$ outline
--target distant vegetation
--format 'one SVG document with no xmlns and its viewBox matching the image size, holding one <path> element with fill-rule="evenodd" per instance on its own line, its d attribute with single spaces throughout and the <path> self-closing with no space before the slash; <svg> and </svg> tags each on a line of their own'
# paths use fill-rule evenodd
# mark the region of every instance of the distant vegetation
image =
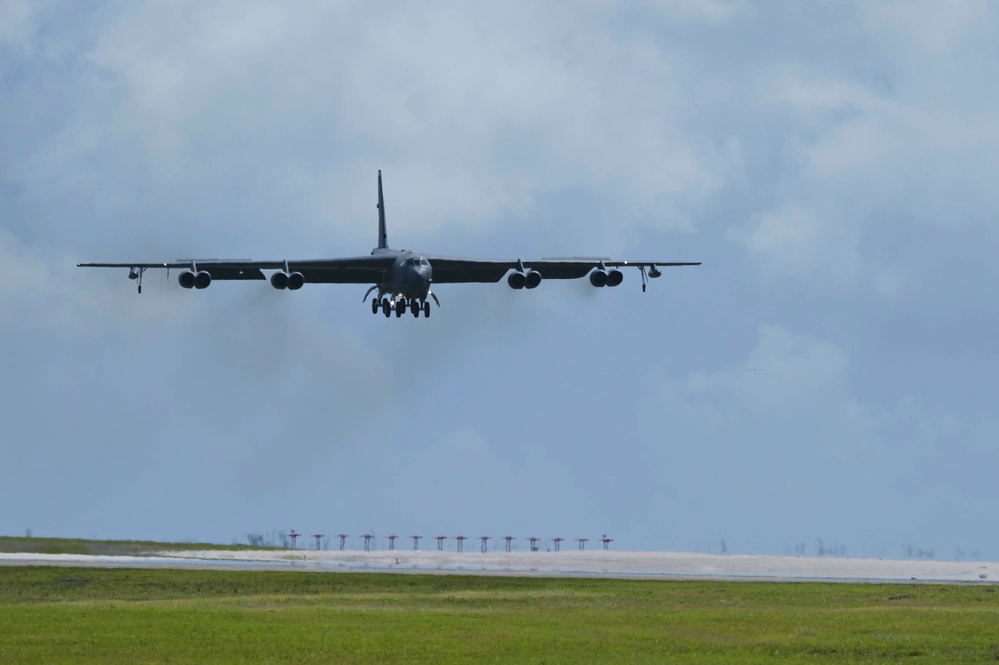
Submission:
<svg viewBox="0 0 999 665">
<path fill-rule="evenodd" d="M 248 545 L 256 549 L 289 549 L 293 547 L 292 539 L 289 532 L 282 530 L 277 530 L 267 534 L 259 533 L 249 533 L 246 537 Z M 315 541 L 315 536 L 307 536 L 299 534 L 300 542 L 295 543 L 295 548 L 302 548 L 313 549 Z M 322 549 L 327 549 L 330 541 L 330 536 L 322 535 L 321 542 Z"/>
<path fill-rule="evenodd" d="M 24 537 L 0 536 L 0 552 L 15 553 L 68 554 L 118 556 L 139 556 L 174 550 L 238 550 L 261 549 L 247 545 L 225 545 L 214 543 L 171 543 L 147 541 L 113 540 L 95 540 L 56 538 Z"/>
</svg>

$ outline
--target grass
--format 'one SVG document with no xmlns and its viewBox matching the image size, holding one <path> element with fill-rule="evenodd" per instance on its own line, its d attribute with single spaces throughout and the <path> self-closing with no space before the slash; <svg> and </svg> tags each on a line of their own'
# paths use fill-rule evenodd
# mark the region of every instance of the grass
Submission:
<svg viewBox="0 0 999 665">
<path fill-rule="evenodd" d="M 224 545 L 209 543 L 169 543 L 145 541 L 99 540 L 0 536 L 0 552 L 15 553 L 68 554 L 126 556 L 154 554 L 161 551 L 230 550 L 247 550 L 276 549 L 268 547 L 243 545 Z"/>
<path fill-rule="evenodd" d="M 615 580 L 400 574 L 28 567 L 0 567 L 0 663 L 584 663 L 703 662 L 707 663 L 904 662 L 908 663 L 993 662 L 999 660 L 999 589 L 995 586 L 904 585 Z"/>
</svg>

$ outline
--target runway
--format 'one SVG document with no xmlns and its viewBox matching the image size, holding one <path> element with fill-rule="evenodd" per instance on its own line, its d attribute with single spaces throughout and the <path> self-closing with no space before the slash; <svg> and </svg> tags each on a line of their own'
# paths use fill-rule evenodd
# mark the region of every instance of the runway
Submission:
<svg viewBox="0 0 999 665">
<path fill-rule="evenodd" d="M 248 570 L 291 570 L 325 572 L 370 572 L 646 579 L 691 579 L 761 581 L 898 582 L 999 584 L 999 563 L 971 561 L 856 559 L 825 557 L 789 557 L 754 555 L 718 555 L 691 553 L 595 551 L 458 553 L 437 551 L 323 551 L 296 549 L 289 550 L 231 551 L 226 550 L 161 552 L 148 556 L 99 556 L 0 553 L 0 565 L 81 566 L 115 568 L 170 568 Z"/>
</svg>

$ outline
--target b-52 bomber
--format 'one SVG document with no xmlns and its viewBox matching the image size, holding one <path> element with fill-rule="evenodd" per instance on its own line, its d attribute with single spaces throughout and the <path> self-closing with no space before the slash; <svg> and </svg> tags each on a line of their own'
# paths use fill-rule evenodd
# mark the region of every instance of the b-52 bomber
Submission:
<svg viewBox="0 0 999 665">
<path fill-rule="evenodd" d="M 201 259 L 184 259 L 163 263 L 79 263 L 79 267 L 129 268 L 129 278 L 135 280 L 141 295 L 143 272 L 152 268 L 179 269 L 178 282 L 185 289 L 203 289 L 220 280 L 265 280 L 264 270 L 274 271 L 269 276 L 271 285 L 278 290 L 297 290 L 306 284 L 372 284 L 363 297 L 362 303 L 376 290 L 378 295 L 371 301 L 371 313 L 400 317 L 408 310 L 414 317 L 429 317 L 431 312 L 429 297 L 440 307 L 440 301 L 430 287 L 450 283 L 497 283 L 506 275 L 508 285 L 514 289 L 535 289 L 545 279 L 575 279 L 587 276 L 594 287 L 616 287 L 623 281 L 622 267 L 636 267 L 640 272 L 644 292 L 649 278 L 661 277 L 660 267 L 700 265 L 700 262 L 620 261 L 597 257 L 549 258 L 534 260 L 496 260 L 450 257 L 393 249 L 388 246 L 381 173 L 378 171 L 378 243 L 368 256 L 306 260 L 274 260 L 268 261 Z"/>
</svg>

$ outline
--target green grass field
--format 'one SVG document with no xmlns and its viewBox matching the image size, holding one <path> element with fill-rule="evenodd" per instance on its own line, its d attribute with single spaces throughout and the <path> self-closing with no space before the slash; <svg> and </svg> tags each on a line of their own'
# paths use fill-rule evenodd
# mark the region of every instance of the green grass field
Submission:
<svg viewBox="0 0 999 665">
<path fill-rule="evenodd" d="M 999 658 L 999 586 L 841 584 L 618 580 L 398 574 L 26 567 L 0 567 L 0 663 L 582 663 L 703 662 L 726 663 L 783 662 L 996 662 Z"/>
</svg>

